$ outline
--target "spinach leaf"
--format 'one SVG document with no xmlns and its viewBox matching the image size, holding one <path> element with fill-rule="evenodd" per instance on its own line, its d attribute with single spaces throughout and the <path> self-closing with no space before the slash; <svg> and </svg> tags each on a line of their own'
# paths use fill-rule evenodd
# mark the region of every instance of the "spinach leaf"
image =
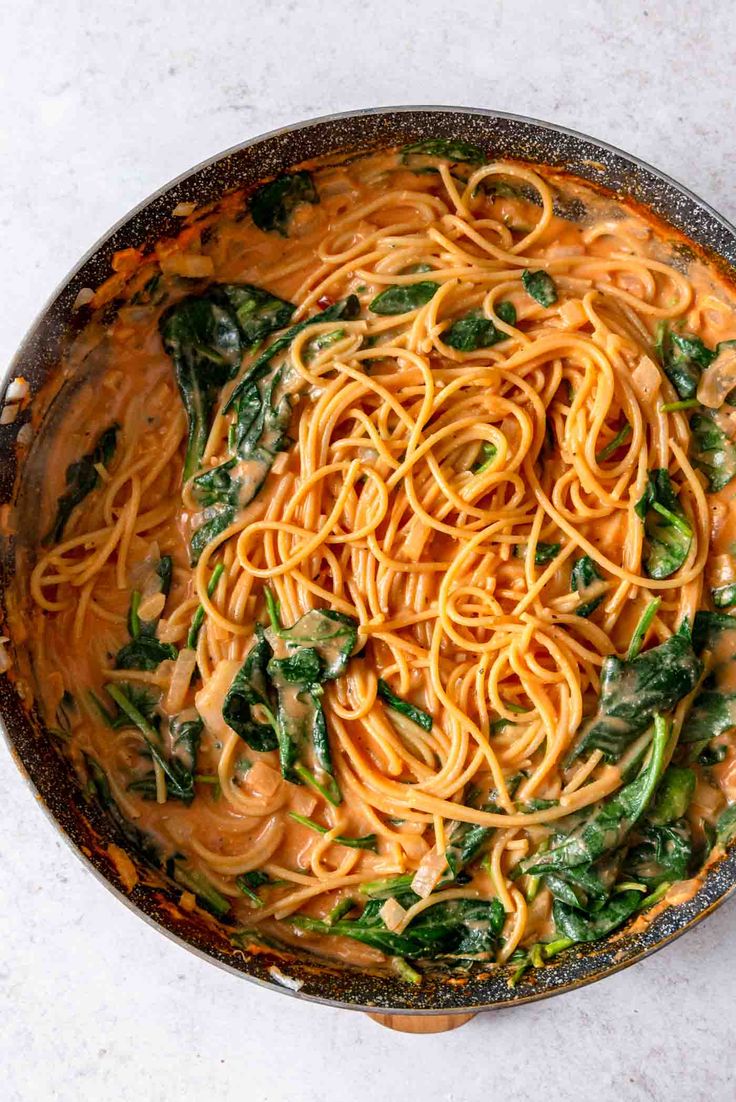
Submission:
<svg viewBox="0 0 736 1102">
<path fill-rule="evenodd" d="M 225 917 L 230 912 L 230 903 L 200 871 L 180 862 L 176 859 L 173 863 L 173 877 L 181 886 L 195 894 L 200 904 L 219 918 Z"/>
<path fill-rule="evenodd" d="M 496 328 L 494 322 L 479 311 L 469 313 L 452 323 L 442 334 L 441 339 L 445 345 L 459 351 L 468 352 L 490 347 L 502 341 L 509 339 L 508 334 Z"/>
<path fill-rule="evenodd" d="M 589 913 L 570 906 L 556 898 L 552 911 L 557 933 L 576 943 L 593 941 L 606 936 L 622 925 L 638 908 L 641 901 L 641 893 L 635 890 L 628 890 L 615 895 L 600 909 L 593 913 Z"/>
<path fill-rule="evenodd" d="M 632 429 L 630 423 L 626 422 L 606 445 L 595 454 L 596 462 L 600 463 L 609 459 L 628 438 L 632 434 Z"/>
<path fill-rule="evenodd" d="M 271 882 L 268 874 L 259 870 L 253 870 L 253 871 L 242 874 L 237 877 L 235 883 L 238 888 L 254 905 L 259 907 L 264 905 L 263 901 L 257 893 L 260 887 Z"/>
<path fill-rule="evenodd" d="M 220 284 L 216 286 L 215 293 L 229 308 L 236 320 L 245 346 L 251 348 L 265 339 L 272 333 L 285 327 L 290 321 L 295 309 L 294 304 L 278 297 L 263 288 L 250 284 Z"/>
<path fill-rule="evenodd" d="M 595 749 L 601 750 L 606 761 L 615 762 L 637 737 L 645 732 L 658 712 L 668 712 L 695 687 L 702 671 L 702 664 L 696 656 L 687 630 L 682 629 L 659 646 L 651 648 L 629 662 L 611 654 L 604 659 L 601 672 L 601 691 L 597 712 L 585 726 L 573 753 L 573 758 Z"/>
<path fill-rule="evenodd" d="M 597 581 L 603 581 L 602 577 L 598 572 L 593 561 L 586 555 L 574 561 L 571 572 L 571 591 L 583 592 Z M 604 594 L 601 595 L 579 605 L 575 611 L 577 616 L 587 618 L 596 610 L 604 599 Z"/>
<path fill-rule="evenodd" d="M 171 745 L 171 752 L 168 756 L 162 747 L 153 748 L 149 741 L 148 748 L 152 758 L 160 764 L 165 773 L 167 797 L 179 800 L 186 804 L 191 804 L 195 794 L 194 786 L 197 756 L 203 728 L 203 723 L 200 717 L 186 718 L 180 716 L 171 718 L 169 726 Z M 157 796 L 157 787 L 154 773 L 150 773 L 130 784 L 129 790 L 134 791 L 148 799 L 155 800 Z"/>
<path fill-rule="evenodd" d="M 450 876 L 444 879 L 456 880 L 463 871 L 482 851 L 486 843 L 494 833 L 494 828 L 480 826 L 475 824 L 456 822 L 451 828 L 445 855 Z"/>
<path fill-rule="evenodd" d="M 736 838 L 736 804 L 731 804 L 720 815 L 716 825 L 716 839 L 719 844 L 726 846 Z"/>
<path fill-rule="evenodd" d="M 674 492 L 667 468 L 659 468 L 650 471 L 647 486 L 642 497 L 635 507 L 635 511 L 644 522 L 646 538 L 644 554 L 644 565 L 650 577 L 660 579 L 669 577 L 686 561 L 692 542 L 692 529 L 677 496 Z"/>
<path fill-rule="evenodd" d="M 714 493 L 728 485 L 736 475 L 736 445 L 726 434 L 716 420 L 716 413 L 710 410 L 694 411 L 690 418 L 691 440 L 691 457 L 695 466 L 705 474 L 708 480 L 708 491 Z"/>
<path fill-rule="evenodd" d="M 561 547 L 561 543 L 547 543 L 540 541 L 536 544 L 535 555 L 535 565 L 538 566 L 544 565 L 550 562 L 559 554 Z M 526 544 L 516 544 L 514 555 L 518 558 L 525 558 L 526 554 Z"/>
<path fill-rule="evenodd" d="M 554 304 L 558 298 L 556 286 L 552 277 L 546 272 L 542 270 L 532 271 L 526 268 L 521 275 L 522 284 L 527 293 L 543 307 L 548 307 Z"/>
<path fill-rule="evenodd" d="M 696 613 L 692 630 L 693 645 L 698 653 L 705 650 L 712 651 L 720 642 L 725 633 L 736 632 L 736 616 L 725 613 L 701 609 Z M 732 645 L 736 656 L 736 634 L 732 637 Z"/>
<path fill-rule="evenodd" d="M 160 642 L 153 634 L 141 633 L 118 651 L 115 660 L 115 669 L 133 669 L 151 671 L 155 670 L 161 662 L 168 659 L 175 660 L 178 653 L 176 648 L 173 644 Z"/>
<path fill-rule="evenodd" d="M 658 330 L 655 348 L 657 356 L 667 376 L 680 398 L 685 400 L 695 397 L 703 369 L 708 367 L 715 357 L 715 353 L 708 349 L 695 335 L 674 333 L 665 323 L 661 323 Z"/>
<path fill-rule="evenodd" d="M 632 634 L 627 654 L 627 661 L 633 661 L 640 653 L 648 632 L 659 608 L 661 603 L 661 598 L 657 597 L 650 600 L 647 604 Z"/>
<path fill-rule="evenodd" d="M 736 602 L 736 582 L 732 582 L 715 588 L 711 590 L 711 596 L 713 603 L 717 609 L 731 608 Z"/>
<path fill-rule="evenodd" d="M 353 320 L 360 315 L 360 301 L 356 295 L 352 294 L 322 311 L 295 324 L 274 340 L 254 361 L 234 389 L 224 407 L 226 413 L 239 402 L 244 391 L 254 383 L 268 374 L 271 369 L 271 362 L 280 353 L 289 347 L 296 336 L 309 326 L 327 321 L 340 320 Z"/>
<path fill-rule="evenodd" d="M 275 716 L 276 706 L 275 696 L 268 677 L 268 664 L 273 654 L 272 648 L 266 639 L 260 624 L 256 628 L 256 640 L 239 671 L 236 675 L 225 697 L 222 710 L 223 720 L 253 749 L 259 752 L 271 751 L 278 747 L 278 736 Z M 254 709 L 259 709 L 269 722 L 263 722 L 254 716 Z"/>
<path fill-rule="evenodd" d="M 354 618 L 333 609 L 311 610 L 300 618 L 289 628 L 285 628 L 281 623 L 279 610 L 271 592 L 268 588 L 265 592 L 272 632 L 291 647 L 315 647 L 323 664 L 323 679 L 332 680 L 343 674 L 357 643 L 358 623 Z"/>
<path fill-rule="evenodd" d="M 624 842 L 632 827 L 643 815 L 659 782 L 663 769 L 665 749 L 668 741 L 668 728 L 666 722 L 657 715 L 651 753 L 648 763 L 643 766 L 637 778 L 600 803 L 585 822 L 544 854 L 535 853 L 521 861 L 518 867 L 521 874 L 543 875 L 552 870 L 568 869 L 576 866 L 589 864 L 616 849 Z"/>
<path fill-rule="evenodd" d="M 256 189 L 249 198 L 249 209 L 255 225 L 264 232 L 275 232 L 284 237 L 288 236 L 288 226 L 294 210 L 302 203 L 317 204 L 319 199 L 311 174 L 304 170 L 294 173 L 282 175 Z"/>
<path fill-rule="evenodd" d="M 599 909 L 609 896 L 620 871 L 624 854 L 619 850 L 605 855 L 598 861 L 548 873 L 544 877 L 544 883 L 555 899 L 559 899 L 570 906 L 589 911 Z"/>
<path fill-rule="evenodd" d="M 693 796 L 696 784 L 696 777 L 694 772 L 687 768 L 671 765 L 665 772 L 656 794 L 653 806 L 648 815 L 649 822 L 656 826 L 663 826 L 683 817 L 689 806 Z"/>
<path fill-rule="evenodd" d="M 639 839 L 628 852 L 624 868 L 625 875 L 647 886 L 650 890 L 664 883 L 669 883 L 686 878 L 693 854 L 692 838 L 690 828 L 686 820 L 678 819 L 667 824 L 655 825 L 646 821 L 638 832 Z"/>
<path fill-rule="evenodd" d="M 131 594 L 128 618 L 128 630 L 133 640 L 137 640 L 140 635 L 155 636 L 158 618 L 148 621 L 141 621 L 138 612 L 141 601 L 141 593 L 135 589 Z M 170 590 L 173 572 L 173 562 L 170 556 L 161 556 L 155 568 L 155 572 L 160 580 L 160 591 L 166 598 Z"/>
<path fill-rule="evenodd" d="M 113 796 L 107 775 L 101 765 L 89 755 L 83 752 L 82 754 L 88 777 L 84 798 L 95 797 L 118 833 L 125 841 L 127 847 L 139 855 L 153 868 L 161 864 L 161 853 L 158 845 L 151 836 L 134 825 L 120 810 Z"/>
<path fill-rule="evenodd" d="M 188 420 L 188 437 L 183 476 L 185 481 L 195 473 L 199 466 L 209 432 L 213 409 L 219 397 L 221 388 L 235 375 L 240 365 L 244 348 L 242 335 L 236 318 L 228 306 L 221 302 L 215 291 L 203 295 L 185 298 L 168 309 L 161 317 L 159 327 L 165 351 L 173 359 L 177 383 Z"/>
<path fill-rule="evenodd" d="M 480 165 L 486 163 L 486 158 L 482 151 L 476 146 L 458 139 L 434 138 L 404 146 L 400 152 L 403 163 L 410 163 L 410 158 L 414 155 L 434 156 L 456 162 L 476 164 Z"/>
<path fill-rule="evenodd" d="M 404 700 L 393 693 L 385 680 L 379 678 L 377 688 L 377 696 L 391 708 L 428 732 L 432 731 L 433 719 L 431 715 L 410 702 Z"/>
<path fill-rule="evenodd" d="M 497 448 L 492 442 L 484 441 L 481 445 L 477 459 L 471 468 L 472 473 L 476 474 L 481 473 L 490 467 L 497 454 Z"/>
<path fill-rule="evenodd" d="M 101 482 L 97 466 L 107 467 L 115 454 L 119 425 L 114 423 L 102 432 L 98 438 L 93 449 L 68 466 L 65 474 L 66 490 L 58 499 L 56 518 L 50 530 L 44 538 L 43 543 L 48 546 L 60 542 L 67 523 L 73 511 Z"/>
<path fill-rule="evenodd" d="M 190 541 L 190 557 L 192 565 L 196 565 L 202 553 L 209 543 L 219 535 L 235 521 L 237 510 L 233 507 L 226 507 L 218 511 L 194 532 Z"/>
<path fill-rule="evenodd" d="M 725 613 L 700 610 L 696 613 L 693 629 L 693 643 L 699 653 L 706 651 L 718 656 L 718 660 L 708 674 L 685 719 L 679 741 L 684 744 L 700 744 L 696 749 L 696 754 L 711 741 L 736 726 L 736 695 L 731 686 L 730 668 L 736 653 L 736 618 Z M 723 655 L 724 646 L 730 653 Z"/>
<path fill-rule="evenodd" d="M 380 899 L 372 899 L 367 903 L 361 916 L 354 920 L 339 920 L 329 925 L 324 921 L 300 915 L 290 920 L 293 924 L 307 931 L 349 937 L 369 945 L 389 955 L 413 958 L 430 958 L 447 955 L 462 958 L 485 958 L 496 949 L 505 918 L 502 904 L 496 898 L 490 901 L 467 899 L 442 901 L 439 894 L 438 902 L 420 913 L 401 934 L 387 930 L 379 913 L 383 904 Z"/>
<path fill-rule="evenodd" d="M 375 297 L 369 305 L 369 309 L 374 313 L 382 316 L 401 315 L 419 308 L 429 302 L 441 285 L 433 281 L 420 281 L 412 284 L 389 286 Z"/>
<path fill-rule="evenodd" d="M 349 848 L 377 851 L 377 838 L 375 834 L 369 834 L 359 837 L 349 837 L 338 835 L 333 838 L 335 842 Z M 289 813 L 290 818 L 318 834 L 326 835 L 330 829 L 318 823 L 314 820 L 293 811 Z"/>
</svg>

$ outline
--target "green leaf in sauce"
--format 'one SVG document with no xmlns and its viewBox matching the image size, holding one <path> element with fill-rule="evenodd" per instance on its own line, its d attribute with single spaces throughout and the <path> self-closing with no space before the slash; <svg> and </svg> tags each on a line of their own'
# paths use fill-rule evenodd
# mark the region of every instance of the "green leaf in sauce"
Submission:
<svg viewBox="0 0 736 1102">
<path fill-rule="evenodd" d="M 689 554 L 693 537 L 692 528 L 676 495 L 666 468 L 650 470 L 645 492 L 634 509 L 643 521 L 646 537 L 643 558 L 645 568 L 650 577 L 660 579 L 668 577 L 681 567 Z"/>
<path fill-rule="evenodd" d="M 709 409 L 693 412 L 690 420 L 691 438 L 691 457 L 695 466 L 705 474 L 708 480 L 708 490 L 713 493 L 722 489 L 731 482 L 736 475 L 736 444 L 728 437 L 718 421 L 718 413 Z"/>
<path fill-rule="evenodd" d="M 535 549 L 535 557 L 534 561 L 536 566 L 542 566 L 552 561 L 559 553 L 561 549 L 561 543 L 547 543 L 539 540 Z M 527 549 L 526 544 L 516 544 L 514 555 L 518 558 L 525 558 Z"/>
<path fill-rule="evenodd" d="M 289 223 L 296 208 L 302 203 L 319 204 L 319 197 L 311 175 L 308 171 L 302 170 L 294 173 L 282 175 L 256 189 L 249 198 L 249 210 L 256 226 L 264 232 L 275 232 L 284 237 L 288 236 Z"/>
<path fill-rule="evenodd" d="M 543 307 L 548 307 L 554 304 L 558 298 L 556 286 L 552 277 L 546 272 L 542 270 L 533 271 L 525 268 L 521 277 L 522 284 L 527 293 Z"/>
<path fill-rule="evenodd" d="M 695 397 L 702 372 L 715 358 L 716 353 L 706 347 L 700 339 L 694 335 L 674 332 L 664 321 L 658 328 L 655 349 L 658 358 L 667 376 L 680 398 L 684 400 Z"/>
<path fill-rule="evenodd" d="M 441 285 L 433 281 L 420 281 L 410 284 L 389 286 L 375 297 L 368 306 L 373 313 L 383 316 L 402 315 L 419 308 L 428 303 Z"/>
<path fill-rule="evenodd" d="M 571 572 L 571 591 L 583 593 L 597 582 L 602 581 L 602 577 L 598 572 L 592 559 L 586 555 L 574 561 Z M 604 599 L 604 594 L 580 604 L 575 610 L 577 616 L 587 618 L 595 611 Z"/>
<path fill-rule="evenodd" d="M 256 639 L 241 668 L 236 675 L 224 699 L 222 711 L 223 720 L 253 749 L 259 752 L 265 752 L 277 749 L 279 744 L 275 713 L 277 705 L 274 692 L 268 674 L 268 664 L 274 652 L 266 639 L 261 625 L 256 625 Z"/>
<path fill-rule="evenodd" d="M 568 939 L 573 943 L 585 943 L 605 937 L 619 927 L 638 910 L 642 896 L 638 890 L 628 890 L 616 894 L 598 910 L 592 913 L 582 911 L 565 903 L 557 898 L 553 904 L 552 913 L 557 933 Z"/>
<path fill-rule="evenodd" d="M 443 333 L 441 338 L 444 344 L 458 351 L 468 352 L 490 347 L 509 338 L 507 334 L 497 328 L 492 320 L 486 317 L 479 310 L 467 314 L 452 323 Z M 512 303 L 501 303 L 498 310 L 505 306 L 513 307 Z"/>
<path fill-rule="evenodd" d="M 434 720 L 430 714 L 413 704 L 395 695 L 385 680 L 379 678 L 377 688 L 377 696 L 389 707 L 426 731 L 431 732 Z"/>
<path fill-rule="evenodd" d="M 457 163 L 485 164 L 486 160 L 485 154 L 476 146 L 458 139 L 434 138 L 404 146 L 400 152 L 402 163 L 410 163 L 412 158 L 416 156 L 429 156 L 441 158 Z"/>
<path fill-rule="evenodd" d="M 659 646 L 651 648 L 630 661 L 610 655 L 604 659 L 601 671 L 601 691 L 596 714 L 585 724 L 572 754 L 574 758 L 595 749 L 601 750 L 607 762 L 615 762 L 636 739 L 648 729 L 657 712 L 670 712 L 680 700 L 694 689 L 702 671 L 702 664 L 697 657 L 688 632 L 684 627 Z"/>
<path fill-rule="evenodd" d="M 117 438 L 120 426 L 114 423 L 101 433 L 91 451 L 69 465 L 65 474 L 66 490 L 58 499 L 55 521 L 43 541 L 46 546 L 60 542 L 73 510 L 100 484 L 99 467 L 107 468 L 112 460 L 116 450 Z"/>
<path fill-rule="evenodd" d="M 716 825 L 716 839 L 719 844 L 726 846 L 736 838 L 736 802 L 725 809 L 720 815 Z"/>
<path fill-rule="evenodd" d="M 664 883 L 672 883 L 687 877 L 693 853 L 692 837 L 689 825 L 685 819 L 681 818 L 664 824 L 654 824 L 649 820 L 642 824 L 627 855 L 623 871 L 626 876 L 643 884 L 650 890 Z"/>
</svg>

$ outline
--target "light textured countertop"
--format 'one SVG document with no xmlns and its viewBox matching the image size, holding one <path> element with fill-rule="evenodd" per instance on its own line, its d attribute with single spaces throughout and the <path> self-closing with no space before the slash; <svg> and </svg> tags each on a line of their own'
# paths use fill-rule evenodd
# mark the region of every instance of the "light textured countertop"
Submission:
<svg viewBox="0 0 736 1102">
<path fill-rule="evenodd" d="M 119 216 L 166 180 L 215 152 L 278 125 L 335 110 L 397 103 L 445 103 L 493 107 L 556 121 L 624 147 L 681 180 L 731 218 L 736 217 L 736 101 L 736 7 L 733 3 L 531 1 L 518 2 L 331 0 L 92 3 L 77 0 L 17 0 L 3 7 L 0 206 L 2 285 L 0 362 L 6 363 L 44 300 L 82 252 Z M 128 912 L 89 875 L 41 814 L 4 749 L 0 748 L 0 942 L 0 1098 L 10 1100 L 196 1100 L 405 1102 L 627 1100 L 730 1102 L 735 1096 L 736 904 L 729 905 L 656 957 L 599 984 L 549 1002 L 483 1016 L 451 1035 L 419 1038 L 391 1034 L 361 1015 L 305 1004 L 260 990 L 182 951 Z"/>
</svg>

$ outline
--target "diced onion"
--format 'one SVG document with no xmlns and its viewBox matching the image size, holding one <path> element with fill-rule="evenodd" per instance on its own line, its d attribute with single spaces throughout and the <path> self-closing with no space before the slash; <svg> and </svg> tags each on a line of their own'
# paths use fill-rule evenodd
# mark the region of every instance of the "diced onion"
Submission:
<svg viewBox="0 0 736 1102">
<path fill-rule="evenodd" d="M 193 213 L 196 208 L 196 203 L 189 201 L 183 201 L 178 203 L 172 211 L 172 215 L 175 217 L 186 217 Z"/>
<path fill-rule="evenodd" d="M 291 795 L 290 793 L 289 804 L 290 810 L 305 817 L 311 817 L 317 803 L 317 798 L 314 793 L 304 786 L 295 786 Z M 256 763 L 257 766 L 262 763 Z"/>
<path fill-rule="evenodd" d="M 207 278 L 214 275 L 214 265 L 211 257 L 197 254 L 174 253 L 161 259 L 160 266 L 163 272 L 188 278 Z"/>
<path fill-rule="evenodd" d="M 28 384 L 24 377 L 20 376 L 13 379 L 9 385 L 6 392 L 6 401 L 11 402 L 21 402 L 28 398 L 30 392 Z"/>
<path fill-rule="evenodd" d="M 727 346 L 703 372 L 698 386 L 697 395 L 698 400 L 702 405 L 715 410 L 721 406 L 725 398 L 736 386 L 736 348 Z"/>
<path fill-rule="evenodd" d="M 29 445 L 33 437 L 33 430 L 30 422 L 26 422 L 18 431 L 17 436 L 17 443 L 23 446 Z"/>
<path fill-rule="evenodd" d="M 162 613 L 165 603 L 165 597 L 163 593 L 159 591 L 151 594 L 141 601 L 138 610 L 139 618 L 144 621 L 150 621 L 155 619 Z"/>
<path fill-rule="evenodd" d="M 2 637 L 0 640 L 0 674 L 7 672 L 10 668 L 11 664 L 11 659 L 6 647 L 6 645 L 9 641 L 7 637 Z"/>
<path fill-rule="evenodd" d="M 196 652 L 189 648 L 184 648 L 179 653 L 173 668 L 172 676 L 165 704 L 165 710 L 172 715 L 182 710 L 196 665 Z"/>
<path fill-rule="evenodd" d="M 85 287 L 80 290 L 75 299 L 72 305 L 72 310 L 75 311 L 90 303 L 94 297 L 94 292 L 91 288 Z"/>
<path fill-rule="evenodd" d="M 395 898 L 391 897 L 385 901 L 380 909 L 379 914 L 384 923 L 389 930 L 394 932 L 400 929 L 407 912 L 398 902 Z"/>
<path fill-rule="evenodd" d="M 256 761 L 246 775 L 248 787 L 254 795 L 268 798 L 274 794 L 283 781 L 280 774 L 263 761 Z"/>
<path fill-rule="evenodd" d="M 632 373 L 631 382 L 640 399 L 648 399 L 658 392 L 661 384 L 661 375 L 659 369 L 649 356 L 643 356 Z"/>
<path fill-rule="evenodd" d="M 582 303 L 579 300 L 573 299 L 562 304 L 559 311 L 560 316 L 566 328 L 574 329 L 582 326 L 589 320 Z"/>
<path fill-rule="evenodd" d="M 304 981 L 284 974 L 276 965 L 271 965 L 268 970 L 273 979 L 282 986 L 288 989 L 296 992 L 300 990 L 303 985 Z"/>
<path fill-rule="evenodd" d="M 412 890 L 423 899 L 430 895 L 440 880 L 447 866 L 446 858 L 444 853 L 438 854 L 434 848 L 422 858 L 411 884 Z"/>
<path fill-rule="evenodd" d="M 0 413 L 0 425 L 4 425 L 11 424 L 15 421 L 20 408 L 18 404 L 6 404 Z"/>
</svg>

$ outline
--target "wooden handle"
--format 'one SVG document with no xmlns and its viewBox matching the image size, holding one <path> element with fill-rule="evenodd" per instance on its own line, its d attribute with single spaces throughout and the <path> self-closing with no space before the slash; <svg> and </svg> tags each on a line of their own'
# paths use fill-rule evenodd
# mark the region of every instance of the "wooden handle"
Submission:
<svg viewBox="0 0 736 1102">
<path fill-rule="evenodd" d="M 428 1034 L 444 1032 L 453 1030 L 465 1024 L 475 1017 L 475 1013 L 451 1015 L 422 1015 L 369 1013 L 368 1017 L 383 1026 L 397 1031 L 414 1034 Z"/>
</svg>

